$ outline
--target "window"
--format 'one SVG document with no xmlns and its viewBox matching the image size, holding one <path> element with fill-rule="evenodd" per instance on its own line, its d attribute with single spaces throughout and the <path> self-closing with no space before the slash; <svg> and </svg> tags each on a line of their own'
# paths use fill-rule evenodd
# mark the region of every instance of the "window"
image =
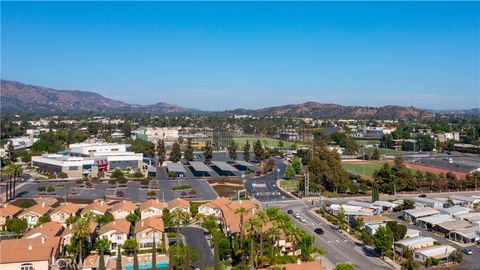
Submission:
<svg viewBox="0 0 480 270">
<path fill-rule="evenodd" d="M 78 166 L 69 166 L 69 169 L 70 171 L 74 170 L 78 170 Z"/>
<path fill-rule="evenodd" d="M 117 240 L 122 240 L 122 238 L 123 238 L 121 234 L 117 234 Z"/>
<path fill-rule="evenodd" d="M 21 270 L 33 270 L 33 268 L 32 264 L 28 263 L 24 264 L 21 265 Z"/>
<path fill-rule="evenodd" d="M 142 239 L 145 238 L 145 233 L 141 233 L 141 237 Z"/>
</svg>

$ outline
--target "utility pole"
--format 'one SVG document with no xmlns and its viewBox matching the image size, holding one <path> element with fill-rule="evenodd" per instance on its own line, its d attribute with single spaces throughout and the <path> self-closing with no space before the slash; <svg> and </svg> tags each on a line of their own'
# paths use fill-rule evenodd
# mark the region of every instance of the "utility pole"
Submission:
<svg viewBox="0 0 480 270">
<path fill-rule="evenodd" d="M 309 178 L 308 169 L 305 176 L 305 189 L 304 187 L 305 191 L 304 189 L 305 196 L 308 196 L 309 194 Z"/>
</svg>

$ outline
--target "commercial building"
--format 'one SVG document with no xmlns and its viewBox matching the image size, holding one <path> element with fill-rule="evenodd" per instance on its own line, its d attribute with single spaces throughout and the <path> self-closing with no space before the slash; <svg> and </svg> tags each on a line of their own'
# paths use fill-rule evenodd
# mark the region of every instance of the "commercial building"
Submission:
<svg viewBox="0 0 480 270">
<path fill-rule="evenodd" d="M 99 143 L 83 143 L 81 144 L 74 144 L 70 145 L 69 150 L 67 154 L 45 154 L 41 156 L 36 156 L 32 157 L 32 166 L 57 174 L 61 172 L 66 173 L 69 178 L 78 178 L 86 175 L 97 176 L 99 171 L 108 171 L 116 169 L 129 170 L 143 169 L 143 153 L 126 152 L 127 145 L 121 144 Z"/>
<path fill-rule="evenodd" d="M 160 140 L 165 140 L 166 145 L 170 145 L 179 138 L 179 128 L 153 127 L 144 127 L 139 129 L 132 132 L 133 138 L 138 139 L 145 140 L 156 144 Z"/>
</svg>

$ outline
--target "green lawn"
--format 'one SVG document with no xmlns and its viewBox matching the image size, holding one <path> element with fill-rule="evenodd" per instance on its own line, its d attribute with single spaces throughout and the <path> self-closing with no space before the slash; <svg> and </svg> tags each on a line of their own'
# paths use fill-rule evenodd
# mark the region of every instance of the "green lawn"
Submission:
<svg viewBox="0 0 480 270">
<path fill-rule="evenodd" d="M 386 148 L 377 148 L 379 151 L 381 155 L 383 155 L 394 156 L 403 154 L 408 153 L 407 151 L 397 150 Z M 360 148 L 359 149 L 359 153 L 366 153 L 370 156 L 371 156 L 375 148 L 371 147 L 367 148 L 362 147 Z"/>
<path fill-rule="evenodd" d="M 351 173 L 356 174 L 364 175 L 369 177 L 373 177 L 374 172 L 379 169 L 383 166 L 383 163 L 379 162 L 375 163 L 362 164 L 348 163 L 342 163 L 342 167 L 346 170 Z M 417 169 L 409 168 L 410 169 L 412 173 L 416 173 Z M 422 170 L 420 171 L 424 172 L 426 171 Z M 392 165 L 394 164 L 389 164 Z"/>
<path fill-rule="evenodd" d="M 294 180 L 295 179 L 289 180 L 283 179 L 281 180 L 280 181 L 280 186 L 284 189 L 291 192 L 295 192 L 298 191 L 298 181 Z"/>
<path fill-rule="evenodd" d="M 271 148 L 276 147 L 278 147 L 278 144 L 280 140 L 264 137 L 234 137 L 233 140 L 238 144 L 239 148 L 243 148 L 247 141 L 247 139 L 253 148 L 253 144 L 259 139 L 263 146 L 266 146 Z M 284 145 L 287 146 L 291 146 L 294 144 L 291 142 L 287 142 L 283 141 Z"/>
</svg>

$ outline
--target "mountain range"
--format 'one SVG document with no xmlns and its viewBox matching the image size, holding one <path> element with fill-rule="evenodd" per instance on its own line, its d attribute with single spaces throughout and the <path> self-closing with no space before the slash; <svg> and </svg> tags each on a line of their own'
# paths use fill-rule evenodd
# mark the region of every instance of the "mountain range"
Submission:
<svg viewBox="0 0 480 270">
<path fill-rule="evenodd" d="M 436 113 L 475 114 L 480 114 L 480 109 L 462 110 L 455 110 L 439 112 L 411 107 L 393 106 L 374 107 L 364 106 L 344 106 L 336 104 L 329 104 L 314 102 L 308 102 L 300 104 L 294 104 L 271 107 L 253 110 L 247 109 L 238 109 L 227 111 L 215 112 L 203 111 L 198 109 L 186 108 L 177 105 L 161 102 L 150 105 L 137 105 L 111 99 L 94 92 L 74 90 L 61 90 L 24 84 L 20 82 L 8 80 L 1 80 L 1 110 L 5 113 L 74 113 L 83 112 L 106 113 L 140 113 L 163 114 L 244 114 L 258 116 L 274 116 L 309 117 L 335 119 L 344 118 L 367 119 L 389 119 L 408 118 L 429 117 Z"/>
</svg>

